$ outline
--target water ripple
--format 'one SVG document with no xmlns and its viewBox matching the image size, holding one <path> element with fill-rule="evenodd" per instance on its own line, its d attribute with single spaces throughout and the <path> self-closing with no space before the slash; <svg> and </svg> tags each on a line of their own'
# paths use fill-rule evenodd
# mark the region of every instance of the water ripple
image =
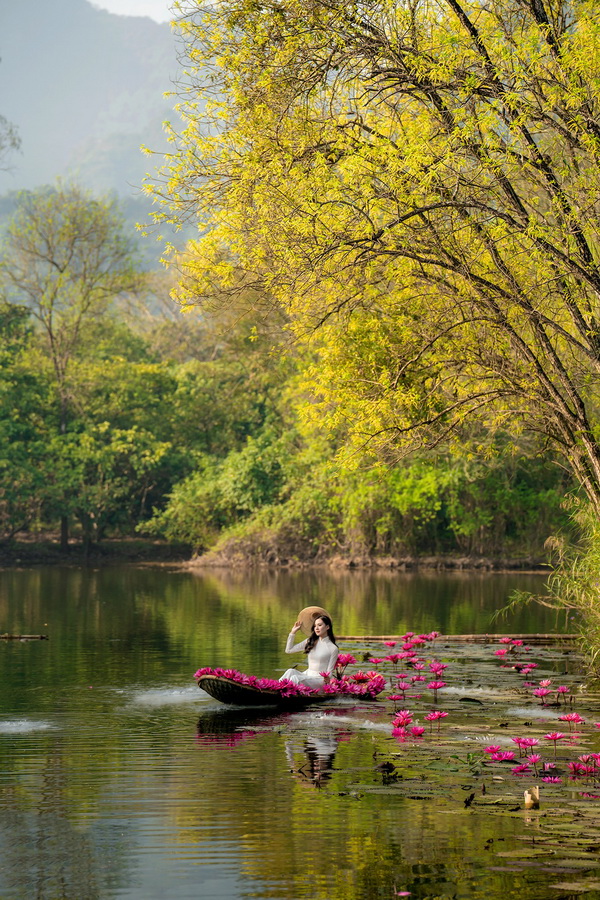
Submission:
<svg viewBox="0 0 600 900">
<path fill-rule="evenodd" d="M 28 719 L 16 719 L 14 720 L 0 721 L 0 733 L 7 734 L 25 734 L 37 731 L 51 730 L 57 726 L 49 722 L 41 721 L 36 721 Z"/>
<path fill-rule="evenodd" d="M 136 691 L 130 698 L 130 703 L 137 706 L 141 705 L 145 706 L 156 707 L 191 703 L 203 698 L 196 686 L 187 686 L 184 688 L 161 688 L 157 689 Z"/>
</svg>

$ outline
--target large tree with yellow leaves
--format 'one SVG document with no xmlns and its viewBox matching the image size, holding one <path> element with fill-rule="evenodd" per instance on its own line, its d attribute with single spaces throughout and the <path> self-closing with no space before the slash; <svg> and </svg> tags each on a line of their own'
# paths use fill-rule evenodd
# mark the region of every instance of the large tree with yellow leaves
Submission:
<svg viewBox="0 0 600 900">
<path fill-rule="evenodd" d="M 184 126 L 172 130 L 173 152 L 152 191 L 166 199 L 165 217 L 196 220 L 201 237 L 190 247 L 179 296 L 184 305 L 251 289 L 284 308 L 299 339 L 316 334 L 317 361 L 308 375 L 317 415 L 331 425 L 342 419 L 353 434 L 388 456 L 405 448 L 464 438 L 466 424 L 475 418 L 491 429 L 539 431 L 560 449 L 596 509 L 600 512 L 600 457 L 597 394 L 600 371 L 600 16 L 594 3 L 571 0 L 226 0 L 210 6 L 180 2 L 178 26 L 188 69 L 179 94 Z"/>
</svg>

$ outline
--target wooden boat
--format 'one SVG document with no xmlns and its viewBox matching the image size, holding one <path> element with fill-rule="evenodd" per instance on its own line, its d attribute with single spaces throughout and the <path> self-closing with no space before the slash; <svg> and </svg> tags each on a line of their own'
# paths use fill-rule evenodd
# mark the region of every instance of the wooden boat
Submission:
<svg viewBox="0 0 600 900">
<path fill-rule="evenodd" d="M 318 693 L 306 695 L 284 696 L 276 689 L 262 688 L 240 683 L 227 677 L 210 674 L 206 674 L 197 678 L 198 686 L 212 697 L 225 704 L 248 707 L 276 707 L 282 709 L 301 709 L 313 704 L 335 699 L 339 695 L 330 693 Z"/>
</svg>

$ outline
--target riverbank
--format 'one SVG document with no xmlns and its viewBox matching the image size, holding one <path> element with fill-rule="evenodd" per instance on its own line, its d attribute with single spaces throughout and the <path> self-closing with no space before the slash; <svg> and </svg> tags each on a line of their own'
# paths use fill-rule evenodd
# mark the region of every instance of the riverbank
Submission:
<svg viewBox="0 0 600 900">
<path fill-rule="evenodd" d="M 405 572 L 421 570 L 445 572 L 460 571 L 541 573 L 549 571 L 549 564 L 542 559 L 530 556 L 510 557 L 432 555 L 393 557 L 381 557 L 362 555 L 340 555 L 307 559 L 266 554 L 262 556 L 246 553 L 239 548 L 193 556 L 190 545 L 169 543 L 165 541 L 131 538 L 109 539 L 87 546 L 76 540 L 70 541 L 68 550 L 61 549 L 58 539 L 52 534 L 42 538 L 20 539 L 0 547 L 0 567 L 43 565 L 94 565 L 160 563 L 177 565 L 191 570 L 198 569 L 315 569 Z"/>
<path fill-rule="evenodd" d="M 544 559 L 532 557 L 507 557 L 431 555 L 396 557 L 388 557 L 341 555 L 305 560 L 294 557 L 290 558 L 275 556 L 260 557 L 228 550 L 224 552 L 211 552 L 192 558 L 187 565 L 190 569 L 266 569 L 270 568 L 289 569 L 302 569 L 323 568 L 337 570 L 379 570 L 405 572 L 420 570 L 441 571 L 536 572 L 550 572 L 550 566 Z"/>
<path fill-rule="evenodd" d="M 184 564 L 190 560 L 191 553 L 190 546 L 183 544 L 174 544 L 162 541 L 132 538 L 128 539 L 108 539 L 100 543 L 86 546 L 77 540 L 70 541 L 67 550 L 62 549 L 58 540 L 51 535 L 40 539 L 35 538 L 13 541 L 0 547 L 0 567 L 5 568 L 19 566 L 50 565 L 98 566 L 127 563 L 159 563 Z"/>
</svg>

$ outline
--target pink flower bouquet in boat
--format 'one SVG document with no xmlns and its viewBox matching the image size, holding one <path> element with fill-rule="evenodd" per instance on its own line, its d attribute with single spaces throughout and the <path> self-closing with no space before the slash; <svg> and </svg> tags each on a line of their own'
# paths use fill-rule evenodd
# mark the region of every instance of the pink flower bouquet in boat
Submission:
<svg viewBox="0 0 600 900">
<path fill-rule="evenodd" d="M 283 680 L 268 679 L 242 673 L 234 669 L 205 667 L 198 670 L 194 676 L 200 688 L 219 701 L 228 704 L 246 706 L 277 706 L 290 708 L 306 706 L 312 703 L 325 701 L 340 697 L 354 697 L 366 700 L 373 700 L 386 686 L 385 678 L 376 672 L 358 673 L 357 677 L 345 675 L 340 678 L 328 678 L 320 689 Z"/>
</svg>

